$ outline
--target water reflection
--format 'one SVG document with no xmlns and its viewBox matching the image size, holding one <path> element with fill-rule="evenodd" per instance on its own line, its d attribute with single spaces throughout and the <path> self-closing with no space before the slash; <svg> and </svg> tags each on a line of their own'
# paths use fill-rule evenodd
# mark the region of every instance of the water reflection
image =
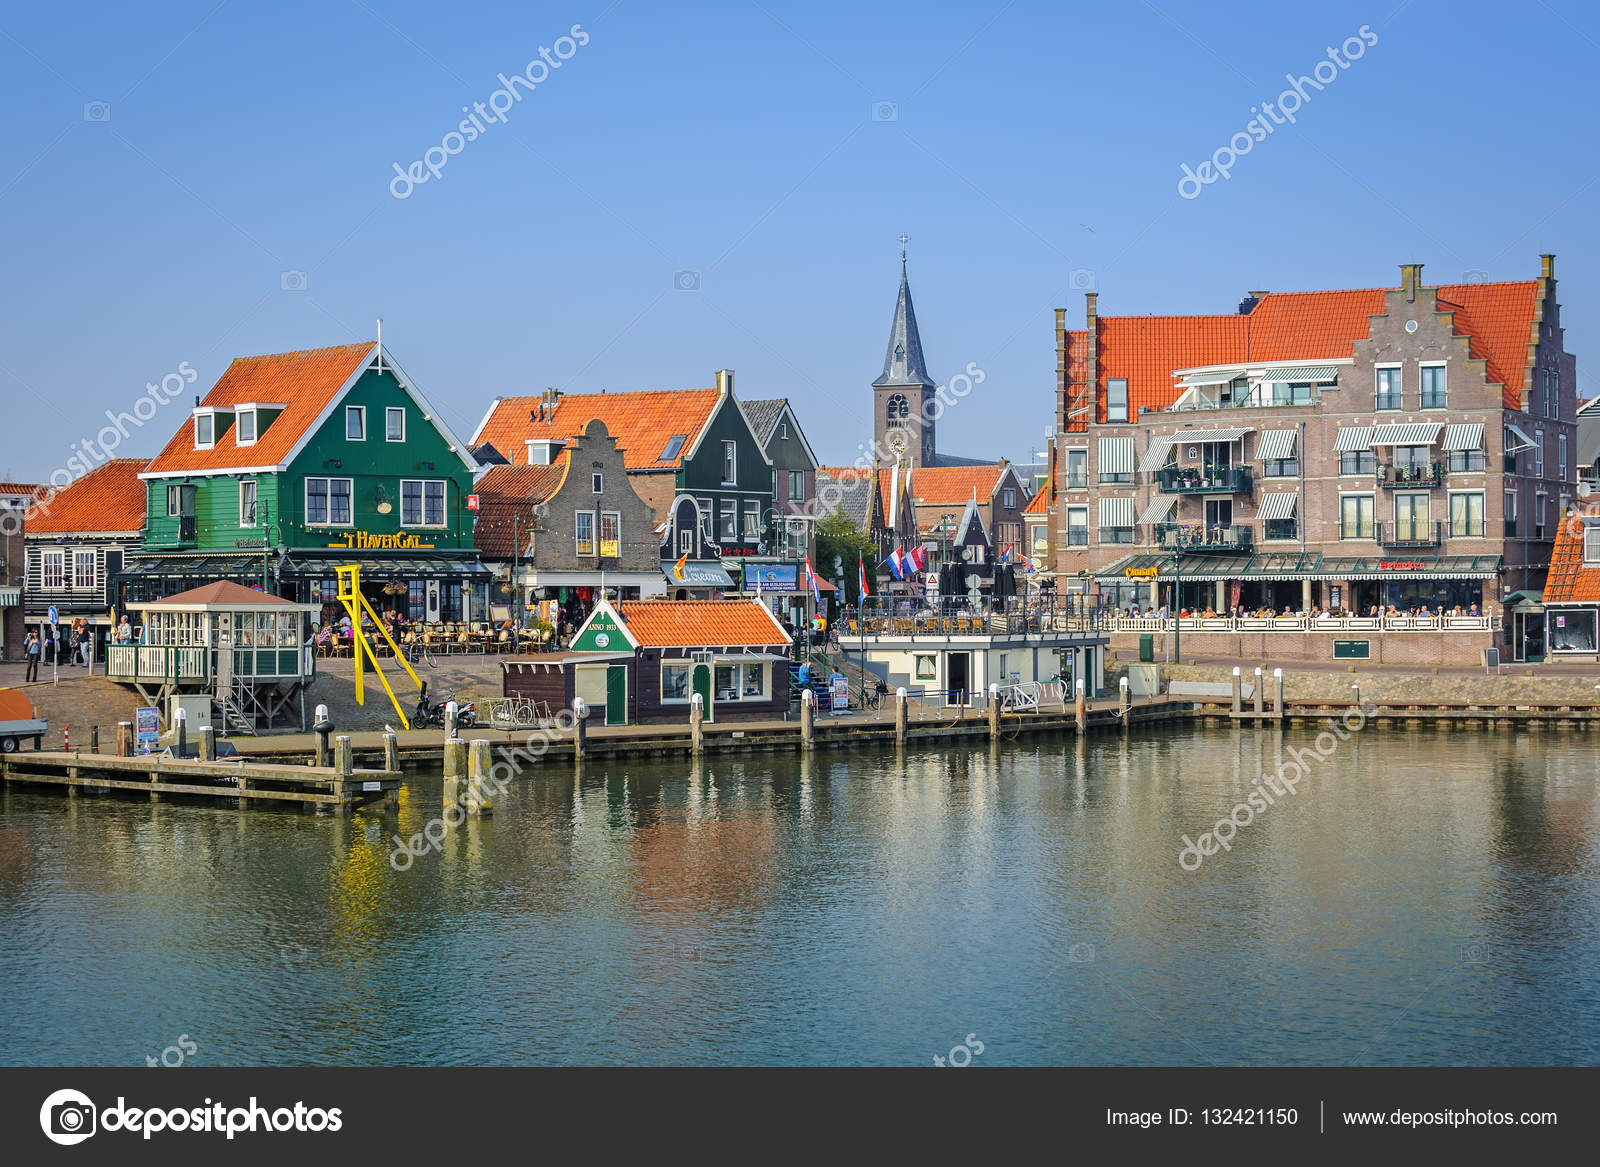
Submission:
<svg viewBox="0 0 1600 1167">
<path fill-rule="evenodd" d="M 982 1033 L 986 1063 L 1589 1064 L 1599 1061 L 1596 747 L 1577 734 L 1440 731 L 1431 726 L 1354 732 L 1192 875 L 1177 866 L 1181 837 L 1206 831 L 1286 761 L 1317 742 L 1322 727 L 1239 727 L 937 751 L 777 754 L 555 768 L 514 781 L 488 819 L 466 819 L 404 873 L 387 863 L 391 836 L 411 837 L 444 811 L 441 781 L 412 780 L 390 813 L 339 818 L 9 789 L 0 793 L 0 974 L 22 1008 L 0 1016 L 0 1056 L 9 1062 L 134 1064 L 177 1032 L 193 1033 L 208 1064 L 819 1063 L 925 1064 L 951 1034 Z"/>
</svg>

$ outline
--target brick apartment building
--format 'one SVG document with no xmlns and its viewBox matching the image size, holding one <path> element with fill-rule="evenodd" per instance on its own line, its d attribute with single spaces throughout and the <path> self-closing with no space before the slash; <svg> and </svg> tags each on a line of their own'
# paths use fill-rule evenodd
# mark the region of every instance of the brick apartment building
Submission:
<svg viewBox="0 0 1600 1167">
<path fill-rule="evenodd" d="M 1084 330 L 1067 330 L 1064 311 L 1057 312 L 1058 402 L 1053 552 L 1058 573 L 1091 579 L 1108 603 L 1231 611 L 1326 609 L 1364 615 L 1372 608 L 1498 610 L 1517 593 L 1542 589 L 1560 513 L 1577 489 L 1576 360 L 1564 348 L 1552 255 L 1544 255 L 1539 279 L 1427 287 L 1417 263 L 1401 266 L 1399 287 L 1292 293 L 1251 292 L 1232 315 L 1103 317 L 1091 292 Z"/>
</svg>

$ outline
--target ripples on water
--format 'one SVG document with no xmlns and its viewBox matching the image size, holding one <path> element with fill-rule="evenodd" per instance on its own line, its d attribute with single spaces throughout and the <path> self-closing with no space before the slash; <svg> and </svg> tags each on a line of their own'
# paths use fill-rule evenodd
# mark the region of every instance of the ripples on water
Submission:
<svg viewBox="0 0 1600 1167">
<path fill-rule="evenodd" d="M 388 864 L 391 834 L 413 835 L 442 810 L 439 779 L 409 780 L 398 814 L 337 818 L 25 790 L 0 793 L 0 979 L 15 1007 L 0 1015 L 0 1062 L 136 1065 L 186 1034 L 200 1047 L 190 1064 L 927 1064 L 973 1033 L 986 1047 L 975 1064 L 1593 1064 L 1600 1061 L 1596 749 L 1577 734 L 1365 730 L 1192 875 L 1179 870 L 1180 835 L 1196 837 L 1242 799 L 1282 742 L 1304 747 L 1314 734 L 1294 727 L 1007 745 L 1003 750 L 750 756 L 551 771 L 516 782 L 487 822 L 467 824 L 403 874 Z"/>
</svg>

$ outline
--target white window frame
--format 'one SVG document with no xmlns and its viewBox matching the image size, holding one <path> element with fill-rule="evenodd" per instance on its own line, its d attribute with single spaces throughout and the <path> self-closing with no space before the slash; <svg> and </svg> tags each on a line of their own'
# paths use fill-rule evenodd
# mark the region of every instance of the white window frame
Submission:
<svg viewBox="0 0 1600 1167">
<path fill-rule="evenodd" d="M 762 701 L 768 699 L 771 690 L 770 679 L 771 672 L 769 663 L 761 662 L 742 661 L 738 663 L 739 679 L 738 683 L 739 701 Z M 753 693 L 747 691 L 748 673 L 752 669 L 758 670 L 761 679 L 758 690 Z"/>
<path fill-rule="evenodd" d="M 736 485 L 738 481 L 738 467 L 737 444 L 736 440 L 723 440 L 722 445 L 722 485 Z"/>
<path fill-rule="evenodd" d="M 385 408 L 385 441 L 403 443 L 406 439 L 406 409 L 402 406 L 390 406 Z M 399 433 L 398 437 L 391 436 L 390 423 L 398 413 L 400 421 Z"/>
<path fill-rule="evenodd" d="M 252 408 L 238 410 L 235 416 L 235 426 L 236 444 L 241 447 L 253 446 L 259 438 L 259 414 L 257 409 Z M 246 417 L 248 417 L 251 434 L 247 439 L 243 432 Z"/>
<path fill-rule="evenodd" d="M 73 551 L 72 558 L 73 570 L 71 587 L 75 590 L 87 590 L 95 588 L 98 575 L 97 554 L 95 550 L 78 548 Z M 86 559 L 88 564 L 88 582 L 84 581 L 80 566 Z"/>
<path fill-rule="evenodd" d="M 761 534 L 761 507 L 759 501 L 747 499 L 742 502 L 740 526 L 741 535 L 745 543 L 759 543 Z"/>
<path fill-rule="evenodd" d="M 1564 432 L 1558 435 L 1558 477 L 1563 481 L 1567 481 L 1568 448 L 1567 436 Z"/>
<path fill-rule="evenodd" d="M 598 549 L 597 513 L 592 510 L 579 510 L 575 512 L 574 523 L 575 554 L 584 557 L 597 557 Z M 588 518 L 589 525 L 588 548 L 585 547 L 581 520 Z"/>
<path fill-rule="evenodd" d="M 1448 362 L 1440 361 L 1419 362 L 1419 409 L 1426 410 L 1440 410 L 1448 408 L 1449 393 L 1448 382 Z M 1431 369 L 1437 369 L 1440 373 L 1443 403 L 1436 405 L 1427 405 L 1424 395 L 1426 388 L 1425 384 L 1427 371 Z"/>
<path fill-rule="evenodd" d="M 801 470 L 791 470 L 787 471 L 788 479 L 787 483 L 788 497 L 787 502 L 803 501 L 805 497 L 805 472 Z"/>
<path fill-rule="evenodd" d="M 1016 504 L 1016 492 L 1014 488 L 1007 488 L 1003 491 L 1002 498 L 1002 506 L 1006 508 L 1014 508 Z"/>
<path fill-rule="evenodd" d="M 1066 516 L 1066 523 L 1064 529 L 1067 538 L 1066 547 L 1087 547 L 1089 542 L 1089 533 L 1090 528 L 1088 519 L 1090 508 L 1086 505 L 1079 506 L 1069 506 L 1065 508 Z M 1082 543 L 1075 544 L 1071 542 L 1071 532 L 1075 529 L 1082 529 L 1084 533 L 1084 539 Z M 1075 524 L 1071 521 L 1074 515 L 1081 515 L 1083 520 L 1081 526 Z"/>
<path fill-rule="evenodd" d="M 675 704 L 688 705 L 693 698 L 693 661 L 681 658 L 669 658 L 661 660 L 660 673 L 660 699 L 662 704 Z M 685 675 L 684 697 L 667 697 L 666 676 L 668 672 L 682 670 Z"/>
<path fill-rule="evenodd" d="M 1585 565 L 1600 565 L 1600 523 L 1585 524 L 1583 528 L 1583 542 L 1582 547 L 1583 561 Z"/>
<path fill-rule="evenodd" d="M 1106 410 L 1107 422 L 1111 424 L 1128 423 L 1131 419 L 1130 390 L 1128 378 L 1108 378 L 1106 392 Z M 1113 406 L 1112 389 L 1113 385 L 1120 385 L 1121 393 L 1120 406 Z"/>
<path fill-rule="evenodd" d="M 1514 489 L 1506 489 L 1504 493 L 1504 508 L 1502 518 L 1503 523 L 1507 521 L 1514 522 L 1519 522 L 1518 507 L 1518 497 L 1520 492 Z"/>
<path fill-rule="evenodd" d="M 1380 526 L 1376 510 L 1376 494 L 1371 492 L 1341 492 L 1339 496 L 1340 515 L 1339 520 L 1339 541 L 1372 541 L 1376 539 Z M 1367 499 L 1372 503 L 1371 512 L 1372 534 L 1365 535 L 1359 534 L 1359 520 L 1357 524 L 1357 533 L 1353 535 L 1345 535 L 1343 516 L 1346 499 Z"/>
<path fill-rule="evenodd" d="M 1064 475 L 1068 482 L 1064 489 L 1079 490 L 1088 490 L 1088 447 L 1063 447 L 1064 461 L 1063 465 Z M 1070 484 L 1073 459 L 1073 454 L 1082 454 L 1082 476 L 1083 484 L 1079 486 L 1074 486 Z"/>
<path fill-rule="evenodd" d="M 355 498 L 353 477 L 308 476 L 304 481 L 304 510 L 306 526 L 320 528 L 349 528 L 354 526 Z M 334 521 L 332 505 L 333 494 L 332 485 L 336 482 L 349 483 L 350 519 L 344 522 Z M 312 520 L 310 502 L 312 496 L 311 485 L 314 481 L 324 483 L 324 493 L 326 497 L 326 520 L 319 522 Z"/>
<path fill-rule="evenodd" d="M 1446 520 L 1449 538 L 1486 538 L 1488 533 L 1487 514 L 1487 496 L 1484 490 L 1447 491 L 1447 513 Z M 1464 533 L 1455 530 L 1455 514 L 1454 501 L 1455 497 L 1477 497 L 1480 501 L 1479 531 L 1475 533 L 1469 531 Z"/>
<path fill-rule="evenodd" d="M 1391 412 L 1404 410 L 1404 365 L 1400 363 L 1386 363 L 1374 365 L 1374 412 Z M 1400 403 L 1392 406 L 1381 406 L 1377 403 L 1383 398 L 1381 389 L 1385 374 L 1391 372 L 1396 375 L 1398 382 L 1396 387 Z"/>
<path fill-rule="evenodd" d="M 605 532 L 605 528 L 608 521 L 612 523 L 615 536 L 614 541 L 617 545 L 617 558 L 621 555 L 621 539 L 622 527 L 620 511 L 601 511 L 599 515 L 599 523 L 596 536 L 597 554 L 604 556 Z"/>
<path fill-rule="evenodd" d="M 717 542 L 732 542 L 738 540 L 739 524 L 739 508 L 737 499 L 721 499 L 719 503 L 717 533 Z"/>
<path fill-rule="evenodd" d="M 194 433 L 194 449 L 199 450 L 207 450 L 215 448 L 216 430 L 216 416 L 213 412 L 196 413 L 193 419 Z M 202 441 L 200 428 L 202 421 L 208 423 L 210 431 L 209 437 Z"/>
<path fill-rule="evenodd" d="M 239 504 L 238 527 L 247 529 L 257 527 L 259 523 L 259 482 L 254 479 L 242 479 L 239 483 Z M 246 487 L 250 488 L 250 506 L 248 515 L 246 507 Z"/>
<path fill-rule="evenodd" d="M 42 590 L 61 590 L 65 588 L 65 566 L 66 562 L 65 551 L 61 549 L 40 549 L 40 585 Z"/>
<path fill-rule="evenodd" d="M 1549 495 L 1543 491 L 1537 491 L 1535 495 L 1532 538 L 1536 540 L 1542 540 L 1546 538 L 1546 531 L 1548 515 L 1548 503 Z"/>
<path fill-rule="evenodd" d="M 696 498 L 696 502 L 700 528 L 704 539 L 708 541 L 715 541 L 717 527 L 716 504 L 714 499 Z"/>
<path fill-rule="evenodd" d="M 1533 477 L 1542 479 L 1544 475 L 1544 435 L 1542 429 L 1536 429 L 1533 435 L 1534 439 L 1534 458 Z"/>
<path fill-rule="evenodd" d="M 401 527 L 405 529 L 442 529 L 448 526 L 448 489 L 446 480 L 437 479 L 403 478 L 400 482 Z M 411 483 L 419 484 L 418 503 L 420 510 L 417 522 L 408 522 L 406 518 L 406 486 Z M 428 505 L 428 489 L 429 485 L 441 487 L 440 521 L 432 523 L 426 521 Z"/>
<path fill-rule="evenodd" d="M 692 554 L 695 547 L 695 531 L 681 530 L 678 533 L 678 552 L 680 556 Z"/>
<path fill-rule="evenodd" d="M 592 493 L 598 495 L 604 493 L 604 476 L 603 472 L 597 471 L 591 472 L 591 483 Z"/>
<path fill-rule="evenodd" d="M 366 442 L 368 433 L 366 414 L 366 407 L 359 405 L 346 405 L 345 410 L 345 441 L 350 442 Z M 353 416 L 359 418 L 361 437 L 350 437 L 351 421 Z"/>
</svg>

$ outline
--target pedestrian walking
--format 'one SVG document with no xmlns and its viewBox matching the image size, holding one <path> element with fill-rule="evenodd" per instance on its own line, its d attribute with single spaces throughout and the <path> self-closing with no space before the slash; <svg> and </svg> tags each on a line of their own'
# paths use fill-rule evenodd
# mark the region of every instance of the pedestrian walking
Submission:
<svg viewBox="0 0 1600 1167">
<path fill-rule="evenodd" d="M 25 682 L 36 682 L 38 678 L 38 673 L 42 651 L 41 641 L 37 632 L 29 631 L 26 638 L 25 651 L 27 665 L 25 677 Z"/>
</svg>

